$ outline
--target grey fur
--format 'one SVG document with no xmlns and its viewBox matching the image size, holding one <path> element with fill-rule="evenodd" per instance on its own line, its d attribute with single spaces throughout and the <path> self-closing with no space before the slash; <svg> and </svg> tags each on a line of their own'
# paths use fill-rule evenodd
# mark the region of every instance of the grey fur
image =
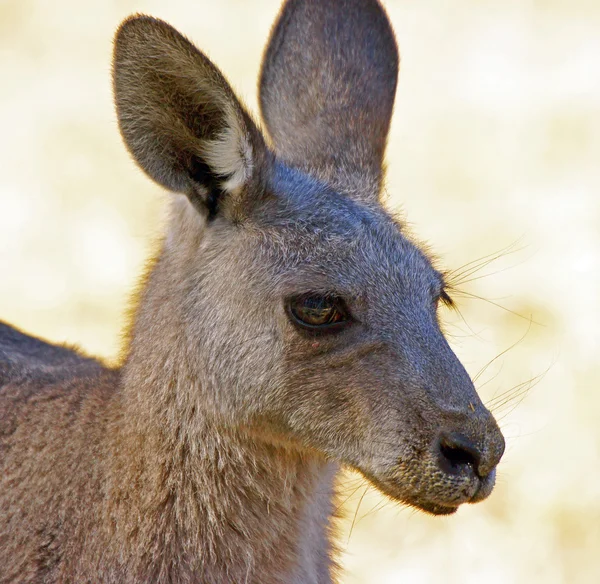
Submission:
<svg viewBox="0 0 600 584">
<path fill-rule="evenodd" d="M 491 414 L 482 405 L 469 378 L 441 333 L 435 309 L 444 278 L 379 203 L 383 158 L 396 84 L 398 54 L 387 17 L 376 0 L 290 0 L 284 5 L 265 54 L 260 87 L 261 107 L 270 136 L 265 138 L 214 65 L 168 24 L 142 15 L 127 19 L 116 34 L 114 68 L 115 98 L 121 131 L 131 153 L 148 175 L 174 192 L 168 232 L 141 288 L 122 366 L 112 370 L 70 348 L 54 346 L 0 324 L 0 577 L 0 582 L 261 582 L 331 582 L 336 571 L 332 541 L 333 481 L 340 463 L 359 470 L 389 497 L 436 514 L 453 513 L 460 504 L 481 500 L 490 494 L 505 442 Z M 350 326 L 337 334 L 315 336 L 301 332 L 289 319 L 285 299 L 307 291 L 342 296 L 354 318 Z"/>
</svg>

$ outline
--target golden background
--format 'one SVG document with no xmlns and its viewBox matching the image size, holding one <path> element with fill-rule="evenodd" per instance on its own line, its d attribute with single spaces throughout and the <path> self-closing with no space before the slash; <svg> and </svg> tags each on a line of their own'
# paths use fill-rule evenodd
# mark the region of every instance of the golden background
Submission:
<svg viewBox="0 0 600 584">
<path fill-rule="evenodd" d="M 388 0 L 386 4 L 398 38 L 402 59 L 399 87 L 387 158 L 389 205 L 402 210 L 418 237 L 428 242 L 449 270 L 513 245 L 506 254 L 472 276 L 487 276 L 461 285 L 461 289 L 507 308 L 468 296 L 457 296 L 461 314 L 444 313 L 453 345 L 472 376 L 503 350 L 516 345 L 493 362 L 477 380 L 484 401 L 491 402 L 508 440 L 495 493 L 483 504 L 464 507 L 452 518 L 434 518 L 388 503 L 352 475 L 341 482 L 346 518 L 340 523 L 344 583 L 595 583 L 600 581 L 600 301 L 600 3 L 592 1 L 543 0 Z M 54 341 L 74 342 L 111 360 L 117 357 L 129 294 L 161 228 L 162 212 L 167 196 L 134 166 L 121 145 L 111 101 L 110 74 L 111 38 L 119 21 L 131 12 L 142 11 L 167 20 L 191 38 L 216 62 L 251 108 L 256 111 L 255 86 L 262 48 L 278 8 L 279 0 L 112 0 L 0 0 L 0 318 Z M 505 404 L 501 394 L 514 387 L 512 399 Z"/>
</svg>

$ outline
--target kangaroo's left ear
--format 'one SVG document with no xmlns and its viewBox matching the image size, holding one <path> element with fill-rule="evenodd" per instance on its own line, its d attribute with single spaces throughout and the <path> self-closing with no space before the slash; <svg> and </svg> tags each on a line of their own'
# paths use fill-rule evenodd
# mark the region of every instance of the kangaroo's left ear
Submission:
<svg viewBox="0 0 600 584">
<path fill-rule="evenodd" d="M 113 69 L 114 93 L 119 126 L 126 145 L 140 167 L 153 179 L 170 190 L 186 194 L 194 206 L 210 218 L 222 213 L 234 218 L 242 218 L 245 208 L 260 191 L 261 169 L 269 155 L 261 134 L 221 73 L 194 45 L 165 22 L 147 16 L 133 16 L 122 24 L 115 37 Z"/>
<path fill-rule="evenodd" d="M 383 161 L 394 101 L 398 74 L 399 56 L 393 31 L 384 9 L 378 0 L 286 0 L 273 30 L 264 55 L 259 90 L 261 111 L 277 155 L 284 161 L 313 173 L 349 195 L 362 200 L 378 199 L 383 175 Z"/>
</svg>

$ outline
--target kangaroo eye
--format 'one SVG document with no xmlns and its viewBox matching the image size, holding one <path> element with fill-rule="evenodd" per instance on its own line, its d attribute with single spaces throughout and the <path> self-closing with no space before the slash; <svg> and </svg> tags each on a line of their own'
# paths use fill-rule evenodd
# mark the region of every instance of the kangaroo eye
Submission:
<svg viewBox="0 0 600 584">
<path fill-rule="evenodd" d="M 337 330 L 349 322 L 349 316 L 342 299 L 334 296 L 326 296 L 314 294 L 307 294 L 294 297 L 288 300 L 288 312 L 293 323 L 305 329 L 314 330 L 320 329 Z"/>
</svg>

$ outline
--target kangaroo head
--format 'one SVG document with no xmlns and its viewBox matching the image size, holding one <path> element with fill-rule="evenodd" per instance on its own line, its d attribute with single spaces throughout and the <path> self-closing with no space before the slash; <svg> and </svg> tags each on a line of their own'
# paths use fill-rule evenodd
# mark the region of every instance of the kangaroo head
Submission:
<svg viewBox="0 0 600 584">
<path fill-rule="evenodd" d="M 396 87 L 399 53 L 386 15 L 376 0 L 292 1 L 285 3 L 266 50 L 260 81 L 260 104 L 268 136 L 262 134 L 219 71 L 189 41 L 164 22 L 145 16 L 132 17 L 119 28 L 115 43 L 114 84 L 119 125 L 127 147 L 146 174 L 176 194 L 171 223 L 156 270 L 163 275 L 160 291 L 148 290 L 141 300 L 153 306 L 142 316 L 156 337 L 171 336 L 170 355 L 181 367 L 202 414 L 301 449 L 315 451 L 359 470 L 387 495 L 432 513 L 452 513 L 461 503 L 481 500 L 490 493 L 505 443 L 495 421 L 479 400 L 469 377 L 446 342 L 438 324 L 437 306 L 446 296 L 443 277 L 379 202 L 383 158 Z"/>
</svg>

